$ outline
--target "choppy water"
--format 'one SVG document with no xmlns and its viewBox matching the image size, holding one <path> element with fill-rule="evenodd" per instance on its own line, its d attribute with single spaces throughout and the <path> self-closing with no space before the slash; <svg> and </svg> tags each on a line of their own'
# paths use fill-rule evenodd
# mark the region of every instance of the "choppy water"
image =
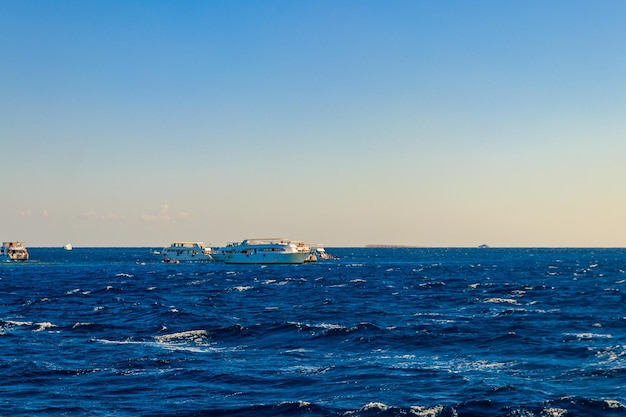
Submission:
<svg viewBox="0 0 626 417">
<path fill-rule="evenodd" d="M 29 263 L 0 263 L 0 414 L 16 416 L 90 415 L 141 416 L 281 415 L 310 416 L 552 416 L 626 415 L 626 249 L 330 249 L 340 259 L 304 265 L 249 266 L 208 263 L 171 265 L 160 263 L 145 249 L 76 249 L 72 251 L 31 248 Z"/>
</svg>

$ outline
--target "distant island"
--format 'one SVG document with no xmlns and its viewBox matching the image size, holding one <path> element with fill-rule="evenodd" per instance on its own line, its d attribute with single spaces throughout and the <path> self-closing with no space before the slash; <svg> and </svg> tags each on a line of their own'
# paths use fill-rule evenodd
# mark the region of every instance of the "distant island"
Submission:
<svg viewBox="0 0 626 417">
<path fill-rule="evenodd" d="M 423 246 L 405 245 L 385 244 L 368 244 L 364 247 L 369 248 L 423 248 Z"/>
</svg>

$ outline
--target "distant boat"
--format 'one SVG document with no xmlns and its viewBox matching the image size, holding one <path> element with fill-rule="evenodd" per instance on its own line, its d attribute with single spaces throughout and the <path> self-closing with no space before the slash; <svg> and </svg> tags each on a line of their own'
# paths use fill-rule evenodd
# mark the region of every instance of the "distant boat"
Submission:
<svg viewBox="0 0 626 417">
<path fill-rule="evenodd" d="M 490 248 L 490 246 L 486 244 L 482 244 L 478 246 L 478 248 L 482 248 L 482 249 L 486 248 Z"/>
<path fill-rule="evenodd" d="M 63 247 L 64 250 L 71 251 L 73 248 L 72 244 L 68 243 L 67 245 L 66 243 Z"/>
<path fill-rule="evenodd" d="M 0 248 L 0 260 L 14 260 L 25 261 L 29 259 L 29 255 L 24 243 L 19 241 L 11 241 L 7 242 L 4 242 Z"/>
<path fill-rule="evenodd" d="M 206 247 L 203 242 L 192 242 L 174 241 L 169 247 L 163 248 L 160 254 L 162 253 L 164 262 L 172 262 L 177 263 L 177 261 L 207 261 L 211 260 L 211 249 Z"/>
</svg>

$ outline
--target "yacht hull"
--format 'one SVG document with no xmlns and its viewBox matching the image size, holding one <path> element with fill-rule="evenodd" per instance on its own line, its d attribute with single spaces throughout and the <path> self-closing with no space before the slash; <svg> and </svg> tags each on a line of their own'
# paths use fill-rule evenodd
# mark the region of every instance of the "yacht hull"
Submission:
<svg viewBox="0 0 626 417">
<path fill-rule="evenodd" d="M 245 254 L 237 253 L 225 256 L 223 262 L 229 264 L 301 264 L 305 262 L 309 254 L 302 252 L 296 253 L 279 253 L 275 254 L 269 253 Z"/>
</svg>

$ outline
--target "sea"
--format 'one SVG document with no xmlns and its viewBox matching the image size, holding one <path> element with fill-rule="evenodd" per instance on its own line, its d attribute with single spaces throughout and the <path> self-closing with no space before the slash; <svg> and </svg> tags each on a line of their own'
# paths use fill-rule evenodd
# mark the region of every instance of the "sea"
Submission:
<svg viewBox="0 0 626 417">
<path fill-rule="evenodd" d="M 415 416 L 431 417 L 480 416 L 626 416 L 626 249 L 512 248 L 326 248 L 336 258 L 303 265 L 229 265 L 218 262 L 166 264 L 148 248 L 31 248 L 29 262 L 0 262 L 0 415 L 13 416 Z"/>
</svg>

